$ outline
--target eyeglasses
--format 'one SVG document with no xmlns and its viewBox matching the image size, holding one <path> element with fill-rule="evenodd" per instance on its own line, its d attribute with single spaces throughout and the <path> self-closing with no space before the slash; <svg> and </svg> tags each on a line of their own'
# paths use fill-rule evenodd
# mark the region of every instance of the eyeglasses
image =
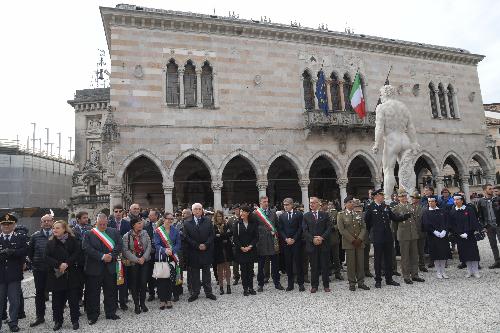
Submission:
<svg viewBox="0 0 500 333">
<path fill-rule="evenodd" d="M 174 220 L 174 218 L 172 217 L 166 217 L 165 220 Z"/>
<path fill-rule="evenodd" d="M 114 213 L 120 213 L 124 210 L 114 210 Z"/>
<path fill-rule="evenodd" d="M 292 204 L 286 203 L 282 204 L 285 206 L 290 206 Z"/>
</svg>

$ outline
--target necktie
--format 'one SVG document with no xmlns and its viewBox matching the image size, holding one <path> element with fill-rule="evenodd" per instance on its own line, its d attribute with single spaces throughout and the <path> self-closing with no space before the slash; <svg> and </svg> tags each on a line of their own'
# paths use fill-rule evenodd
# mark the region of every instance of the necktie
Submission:
<svg viewBox="0 0 500 333">
<path fill-rule="evenodd" d="M 318 217 L 316 210 L 313 214 L 314 214 L 315 221 L 317 221 Z"/>
<path fill-rule="evenodd" d="M 45 231 L 45 235 L 48 239 L 49 235 L 49 231 Z"/>
<path fill-rule="evenodd" d="M 290 211 L 288 214 L 288 220 L 291 221 L 292 219 L 292 214 Z"/>
</svg>

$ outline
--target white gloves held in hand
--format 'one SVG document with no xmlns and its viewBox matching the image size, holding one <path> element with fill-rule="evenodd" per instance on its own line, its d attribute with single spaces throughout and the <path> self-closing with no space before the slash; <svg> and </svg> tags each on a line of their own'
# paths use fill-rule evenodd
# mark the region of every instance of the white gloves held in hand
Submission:
<svg viewBox="0 0 500 333">
<path fill-rule="evenodd" d="M 444 229 L 442 232 L 441 230 L 440 237 L 440 238 L 444 238 L 446 236 L 446 232 Z"/>
<path fill-rule="evenodd" d="M 462 233 L 464 234 L 460 234 L 460 237 L 464 239 L 466 239 L 468 235 L 466 234 L 468 233 Z"/>
<path fill-rule="evenodd" d="M 436 229 L 433 233 L 436 237 L 440 238 L 444 238 L 446 235 L 446 231 L 444 230 L 440 232 L 439 233 Z"/>
</svg>

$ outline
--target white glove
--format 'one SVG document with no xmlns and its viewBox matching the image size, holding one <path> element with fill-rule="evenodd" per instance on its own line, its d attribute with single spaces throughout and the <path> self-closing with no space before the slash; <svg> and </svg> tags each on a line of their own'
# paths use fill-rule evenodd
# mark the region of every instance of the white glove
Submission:
<svg viewBox="0 0 500 333">
<path fill-rule="evenodd" d="M 440 238 L 444 238 L 446 236 L 446 232 L 444 229 L 440 234 Z"/>
<path fill-rule="evenodd" d="M 462 233 L 464 234 L 460 234 L 460 237 L 464 239 L 466 239 L 468 235 L 466 234 L 468 233 Z"/>
<path fill-rule="evenodd" d="M 436 229 L 433 233 L 435 236 L 441 238 L 440 235 L 440 234 Z"/>
</svg>

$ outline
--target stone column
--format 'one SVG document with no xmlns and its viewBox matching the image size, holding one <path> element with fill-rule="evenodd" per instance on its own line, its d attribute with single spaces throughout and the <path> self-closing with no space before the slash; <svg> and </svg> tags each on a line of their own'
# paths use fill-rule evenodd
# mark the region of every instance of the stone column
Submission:
<svg viewBox="0 0 500 333">
<path fill-rule="evenodd" d="M 110 185 L 110 212 L 113 212 L 113 207 L 118 204 L 122 205 L 123 203 L 123 186 L 119 185 Z"/>
<path fill-rule="evenodd" d="M 435 194 L 437 195 L 441 195 L 441 192 L 444 187 L 444 181 L 442 176 L 436 176 L 435 180 L 436 186 L 436 190 Z"/>
<path fill-rule="evenodd" d="M 457 94 L 455 90 L 452 91 L 452 96 L 454 108 L 455 114 L 455 118 L 459 119 L 460 117 L 459 106 L 458 101 Z"/>
<path fill-rule="evenodd" d="M 381 188 L 382 188 L 383 178 L 379 177 L 374 177 L 373 179 L 372 177 L 372 182 L 374 186 L 374 189 L 377 190 Z"/>
<path fill-rule="evenodd" d="M 197 69 L 196 71 L 197 81 L 197 107 L 199 108 L 203 107 L 201 96 L 201 69 Z"/>
<path fill-rule="evenodd" d="M 174 182 L 172 181 L 167 181 L 162 184 L 164 192 L 164 206 L 165 212 L 169 212 L 174 213 L 173 210 L 173 198 L 172 194 L 174 187 Z"/>
<path fill-rule="evenodd" d="M 212 80 L 213 98 L 214 108 L 218 108 L 219 107 L 219 103 L 218 86 L 217 74 L 218 73 L 214 72 L 212 74 Z"/>
<path fill-rule="evenodd" d="M 184 69 L 178 69 L 179 79 L 179 93 L 180 91 L 179 98 L 179 106 L 181 107 L 185 107 L 184 92 Z"/>
<path fill-rule="evenodd" d="M 439 90 L 436 89 L 435 92 L 434 98 L 435 97 L 436 108 L 438 112 L 438 118 L 442 118 L 440 102 L 439 101 Z"/>
<path fill-rule="evenodd" d="M 302 203 L 304 206 L 304 213 L 309 211 L 309 198 L 308 187 L 310 183 L 310 181 L 308 178 L 304 178 L 300 180 L 299 181 L 299 185 L 301 189 L 302 199 Z"/>
<path fill-rule="evenodd" d="M 339 81 L 339 89 L 340 97 L 341 109 L 339 110 L 345 110 L 345 105 L 344 88 L 344 83 L 343 81 Z"/>
<path fill-rule="evenodd" d="M 337 184 L 339 185 L 340 191 L 340 200 L 342 208 L 344 208 L 344 200 L 347 196 L 347 189 L 348 179 L 346 178 L 339 178 L 341 179 L 337 179 Z"/>
<path fill-rule="evenodd" d="M 265 196 L 267 196 L 267 191 L 268 183 L 267 179 L 263 178 L 259 178 L 256 183 L 258 190 L 259 194 L 259 198 Z"/>
<path fill-rule="evenodd" d="M 312 78 L 312 81 L 311 79 L 313 86 L 313 91 L 314 99 L 313 97 L 314 103 L 314 110 L 318 110 L 318 103 L 319 105 L 316 95 L 316 84 L 317 80 L 316 78 Z"/>
<path fill-rule="evenodd" d="M 451 118 L 451 116 L 450 112 L 449 105 L 448 95 L 446 91 L 444 93 L 445 106 L 447 117 L 447 118 Z"/>
<path fill-rule="evenodd" d="M 222 210 L 221 195 L 221 191 L 223 186 L 223 182 L 221 181 L 213 181 L 211 186 L 214 194 L 214 210 Z"/>
<path fill-rule="evenodd" d="M 469 177 L 467 176 L 462 176 L 460 177 L 461 183 L 461 188 L 464 193 L 466 201 L 466 202 L 470 202 L 470 197 L 469 182 L 468 184 Z"/>
<path fill-rule="evenodd" d="M 328 110 L 333 110 L 333 105 L 331 95 L 331 85 L 332 81 L 331 80 L 327 80 L 326 86 L 327 90 L 327 96 L 328 106 Z"/>
</svg>

